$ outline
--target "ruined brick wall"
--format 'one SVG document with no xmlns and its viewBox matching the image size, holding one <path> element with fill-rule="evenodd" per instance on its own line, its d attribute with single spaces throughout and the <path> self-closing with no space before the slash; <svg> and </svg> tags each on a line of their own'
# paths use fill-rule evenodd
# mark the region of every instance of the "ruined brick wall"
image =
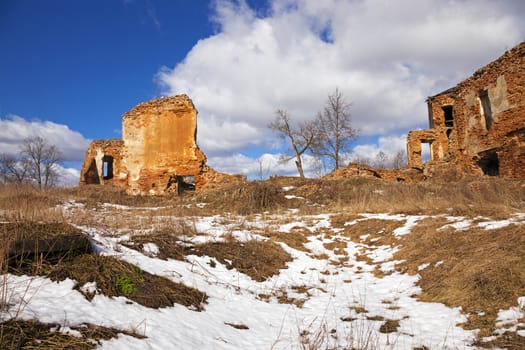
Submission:
<svg viewBox="0 0 525 350">
<path fill-rule="evenodd" d="M 123 140 L 116 139 L 110 140 L 97 140 L 90 143 L 86 152 L 84 162 L 81 170 L 80 185 L 97 184 L 111 184 L 124 186 L 126 182 L 126 176 L 122 164 L 122 160 Z"/>
<path fill-rule="evenodd" d="M 197 112 L 190 98 L 184 94 L 179 96 L 166 97 L 139 104 L 123 116 L 123 139 L 93 141 L 88 147 L 81 172 L 80 185 L 95 184 L 106 185 L 111 184 L 124 187 L 129 194 L 162 194 L 180 191 L 185 185 L 184 178 L 193 177 L 196 187 L 204 187 L 209 177 L 204 176 L 205 171 L 211 173 L 212 169 L 205 166 L 206 158 L 196 144 L 197 122 Z"/>
<path fill-rule="evenodd" d="M 430 130 L 410 131 L 407 142 L 409 166 L 422 168 L 421 155 L 421 143 L 431 143 L 431 160 L 438 162 L 442 161 L 457 165 L 474 173 L 502 176 L 512 178 L 525 178 L 525 142 L 525 43 L 521 43 L 493 62 L 477 70 L 473 76 L 450 89 L 428 99 Z"/>
<path fill-rule="evenodd" d="M 161 194 L 167 191 L 176 191 L 177 177 L 190 176 L 196 176 L 201 172 L 206 160 L 205 155 L 201 152 L 196 143 L 197 121 L 197 112 L 190 98 L 184 95 L 162 98 L 139 104 L 123 116 L 124 165 L 127 170 L 128 186 L 128 192 L 135 194 Z"/>
</svg>

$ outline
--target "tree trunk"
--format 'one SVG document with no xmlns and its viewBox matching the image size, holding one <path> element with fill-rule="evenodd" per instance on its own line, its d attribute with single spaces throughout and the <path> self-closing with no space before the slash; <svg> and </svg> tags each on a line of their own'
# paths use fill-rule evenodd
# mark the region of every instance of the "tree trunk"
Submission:
<svg viewBox="0 0 525 350">
<path fill-rule="evenodd" d="M 301 157 L 299 156 L 297 156 L 297 158 L 295 162 L 296 164 L 297 170 L 298 168 L 299 175 L 301 178 L 305 178 L 305 177 L 302 165 Z"/>
</svg>

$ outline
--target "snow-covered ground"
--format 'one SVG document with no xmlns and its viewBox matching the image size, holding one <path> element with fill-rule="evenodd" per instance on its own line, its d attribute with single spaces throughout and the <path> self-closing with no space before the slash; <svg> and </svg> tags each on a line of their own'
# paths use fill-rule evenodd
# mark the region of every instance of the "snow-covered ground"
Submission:
<svg viewBox="0 0 525 350">
<path fill-rule="evenodd" d="M 110 231 L 94 227 L 79 227 L 90 236 L 100 254 L 116 256 L 147 271 L 199 289 L 208 295 L 208 302 L 200 313 L 180 305 L 159 309 L 151 309 L 130 301 L 124 297 L 110 298 L 98 293 L 90 302 L 75 288 L 75 281 L 67 280 L 57 283 L 45 278 L 7 275 L 3 287 L 11 306 L 3 315 L 61 324 L 63 328 L 88 323 L 137 332 L 147 338 L 140 339 L 124 335 L 102 343 L 102 349 L 303 349 L 305 343 L 321 345 L 325 348 L 348 348 L 368 345 L 373 349 L 411 349 L 424 346 L 430 349 L 471 349 L 477 331 L 467 331 L 457 325 L 467 320 L 459 308 L 449 308 L 442 304 L 420 302 L 415 297 L 421 290 L 415 285 L 419 277 L 397 272 L 391 260 L 395 251 L 391 246 L 368 246 L 351 240 L 342 234 L 343 229 L 332 227 L 329 214 L 300 216 L 295 210 L 278 215 L 261 215 L 240 219 L 243 225 L 232 225 L 235 217 L 205 216 L 192 218 L 192 223 L 200 235 L 185 238 L 198 244 L 207 240 L 219 241 L 229 234 L 240 240 L 267 239 L 257 233 L 263 228 L 288 233 L 295 227 L 301 227 L 311 232 L 305 245 L 311 252 L 300 251 L 279 243 L 294 258 L 280 273 L 263 282 L 256 282 L 249 277 L 219 263 L 211 264 L 207 256 L 188 256 L 186 261 L 164 260 L 155 257 L 158 248 L 152 243 L 147 244 L 144 254 L 120 244 L 129 238 L 129 231 Z M 394 235 L 407 235 L 423 216 L 372 214 L 362 214 L 359 219 L 345 223 L 347 229 L 360 220 L 378 219 L 399 221 L 402 225 L 394 231 Z M 478 219 L 476 223 L 460 217 L 447 217 L 450 226 L 460 230 L 473 224 L 488 229 L 525 221 L 525 215 L 516 215 L 507 220 L 498 221 Z M 521 298 L 512 310 L 501 310 L 500 320 L 503 325 L 524 316 L 525 298 Z M 333 263 L 344 256 L 326 248 L 326 243 L 346 242 L 344 250 L 348 260 L 343 263 Z M 378 330 L 388 320 L 399 320 L 399 327 L 395 333 L 383 333 Z M 292 303 L 279 303 L 277 296 L 285 293 L 290 298 L 304 302 L 300 308 Z M 106 205 L 113 215 L 133 211 L 130 207 Z M 86 209 L 70 204 L 63 207 L 66 214 Z M 383 276 L 372 273 L 376 267 L 387 273 Z M 360 254 L 368 255 L 369 259 L 355 259 Z M 260 296 L 272 295 L 268 300 Z M 83 286 L 94 289 L 96 285 Z"/>
</svg>

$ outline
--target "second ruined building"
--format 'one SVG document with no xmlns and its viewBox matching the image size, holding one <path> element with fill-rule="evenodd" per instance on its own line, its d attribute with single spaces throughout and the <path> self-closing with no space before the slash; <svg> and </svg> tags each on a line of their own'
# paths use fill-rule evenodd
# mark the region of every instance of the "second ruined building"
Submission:
<svg viewBox="0 0 525 350">
<path fill-rule="evenodd" d="M 408 134 L 407 147 L 409 167 L 421 169 L 430 177 L 437 172 L 453 169 L 457 171 L 481 175 L 499 176 L 507 178 L 525 178 L 525 42 L 513 48 L 491 63 L 479 69 L 469 78 L 449 89 L 427 99 L 429 120 L 429 129 L 412 131 Z M 430 160 L 424 165 L 422 159 L 422 147 L 425 143 L 430 145 Z"/>
</svg>

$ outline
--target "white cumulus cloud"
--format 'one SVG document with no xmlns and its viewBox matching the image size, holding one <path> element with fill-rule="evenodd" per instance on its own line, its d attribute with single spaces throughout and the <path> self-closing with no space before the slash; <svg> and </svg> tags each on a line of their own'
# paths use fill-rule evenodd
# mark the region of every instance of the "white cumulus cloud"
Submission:
<svg viewBox="0 0 525 350">
<path fill-rule="evenodd" d="M 212 157 L 208 159 L 208 164 L 214 168 L 222 172 L 234 174 L 242 174 L 253 180 L 264 179 L 274 175 L 299 176 L 294 159 L 282 162 L 281 154 L 275 154 L 265 153 L 255 159 L 242 154 L 238 153 L 228 156 L 222 156 Z M 324 174 L 322 167 L 318 160 L 314 157 L 305 154 L 302 159 L 305 176 L 310 177 L 316 177 Z"/>
<path fill-rule="evenodd" d="M 82 136 L 79 132 L 70 129 L 67 125 L 59 124 L 50 121 L 28 120 L 16 115 L 11 115 L 3 119 L 0 117 L 0 153 L 15 154 L 19 153 L 21 146 L 26 139 L 38 136 L 46 140 L 49 144 L 54 145 L 62 152 L 65 161 L 76 161 L 83 160 L 85 152 L 90 141 Z"/>
<path fill-rule="evenodd" d="M 182 61 L 159 71 L 158 78 L 165 86 L 167 94 L 188 93 L 199 110 L 198 142 L 210 159 L 219 164 L 218 157 L 224 158 L 222 163 L 238 160 L 239 167 L 244 164 L 239 155 L 255 147 L 270 149 L 276 140 L 266 126 L 273 119 L 276 108 L 286 109 L 298 121 L 314 118 L 328 95 L 338 88 L 352 104 L 352 116 L 355 127 L 361 129 L 363 135 L 385 140 L 417 127 L 427 127 L 425 98 L 452 86 L 471 75 L 474 70 L 496 58 L 525 38 L 525 7 L 521 1 L 463 0 L 395 0 L 270 0 L 267 12 L 255 13 L 244 0 L 216 0 L 213 17 L 217 25 L 217 33 L 199 41 Z"/>
<path fill-rule="evenodd" d="M 75 187 L 78 185 L 80 177 L 80 170 L 75 168 L 68 167 L 64 167 L 59 165 L 57 167 L 57 171 L 59 175 L 58 177 L 58 181 L 57 185 L 60 187 Z"/>
</svg>

